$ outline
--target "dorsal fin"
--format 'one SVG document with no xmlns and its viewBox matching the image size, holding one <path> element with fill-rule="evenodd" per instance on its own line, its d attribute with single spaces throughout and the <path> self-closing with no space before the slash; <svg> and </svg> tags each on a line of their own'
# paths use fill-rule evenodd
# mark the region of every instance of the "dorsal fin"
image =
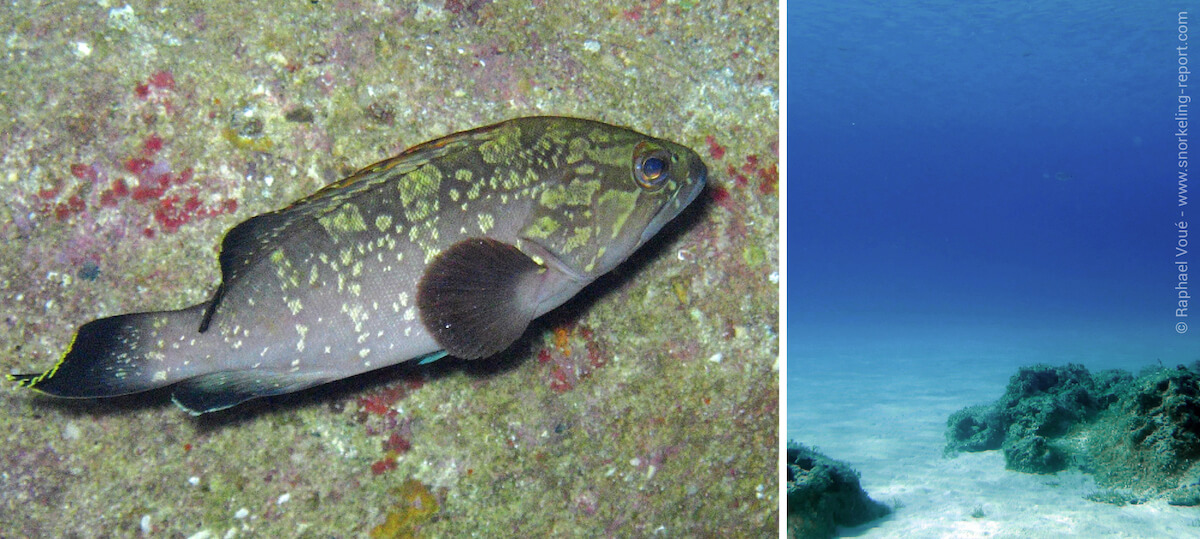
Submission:
<svg viewBox="0 0 1200 539">
<path fill-rule="evenodd" d="M 289 221 L 298 217 L 287 212 L 290 207 L 278 211 L 255 216 L 237 225 L 224 236 L 219 257 L 222 280 L 205 310 L 198 331 L 202 333 L 207 331 L 213 316 L 227 289 L 238 280 L 242 272 L 252 266 L 265 254 L 269 254 L 280 233 L 287 228 Z"/>
</svg>

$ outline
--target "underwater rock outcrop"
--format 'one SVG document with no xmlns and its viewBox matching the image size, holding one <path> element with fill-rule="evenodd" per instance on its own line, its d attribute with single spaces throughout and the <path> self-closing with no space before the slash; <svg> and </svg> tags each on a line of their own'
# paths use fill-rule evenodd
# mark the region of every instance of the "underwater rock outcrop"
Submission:
<svg viewBox="0 0 1200 539">
<path fill-rule="evenodd" d="M 1117 491 L 1092 497 L 1106 501 L 1139 502 L 1151 497 L 1162 497 L 1177 505 L 1200 505 L 1200 390 L 1200 364 L 1187 367 L 1148 369 L 1136 378 L 1126 371 L 1108 370 L 1093 375 L 1080 365 L 1023 367 L 1011 378 L 1004 396 L 991 405 L 970 406 L 951 415 L 947 422 L 947 455 L 965 451 L 1003 450 L 1007 469 L 1029 473 L 1052 473 L 1072 467 L 1094 475 L 1099 486 Z"/>
<path fill-rule="evenodd" d="M 811 539 L 834 537 L 835 526 L 857 526 L 889 514 L 890 508 L 871 499 L 861 487 L 858 473 L 845 463 L 833 460 L 804 445 L 789 440 L 787 451 L 787 515 L 788 537 L 792 539 Z"/>
</svg>

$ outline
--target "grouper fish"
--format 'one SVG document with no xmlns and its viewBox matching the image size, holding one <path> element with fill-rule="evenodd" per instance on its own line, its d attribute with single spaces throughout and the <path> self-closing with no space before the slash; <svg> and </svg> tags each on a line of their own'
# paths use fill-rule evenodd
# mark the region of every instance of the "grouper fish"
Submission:
<svg viewBox="0 0 1200 539">
<path fill-rule="evenodd" d="M 256 398 L 291 392 L 405 361 L 430 361 L 447 355 L 467 359 L 486 358 L 511 346 L 535 318 L 559 306 L 599 276 L 614 268 L 688 206 L 705 187 L 707 170 L 699 156 L 688 147 L 596 121 L 559 117 L 526 117 L 458 133 L 423 143 L 327 186 L 285 208 L 248 219 L 226 233 L 218 256 L 222 279 L 210 301 L 181 310 L 126 314 L 95 320 L 80 327 L 63 357 L 45 373 L 8 376 L 19 384 L 59 398 L 108 398 L 172 385 L 172 401 L 194 415 L 219 410 Z"/>
</svg>

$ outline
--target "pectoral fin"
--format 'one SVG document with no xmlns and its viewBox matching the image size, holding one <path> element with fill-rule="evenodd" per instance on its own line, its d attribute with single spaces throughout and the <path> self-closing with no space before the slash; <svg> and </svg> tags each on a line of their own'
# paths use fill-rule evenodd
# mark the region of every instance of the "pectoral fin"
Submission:
<svg viewBox="0 0 1200 539">
<path fill-rule="evenodd" d="M 536 314 L 538 277 L 546 270 L 511 244 L 488 238 L 471 238 L 455 244 L 434 258 L 419 282 L 416 300 L 422 321 L 435 340 L 452 356 L 468 359 L 487 357 L 505 349 L 520 337 Z"/>
</svg>

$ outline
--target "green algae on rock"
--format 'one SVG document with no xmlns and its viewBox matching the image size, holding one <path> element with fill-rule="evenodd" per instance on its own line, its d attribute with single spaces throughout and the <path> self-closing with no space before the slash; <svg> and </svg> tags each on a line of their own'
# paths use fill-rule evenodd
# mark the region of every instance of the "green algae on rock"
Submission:
<svg viewBox="0 0 1200 539">
<path fill-rule="evenodd" d="M 968 407 L 952 415 L 947 422 L 947 453 L 1003 449 L 1007 468 L 1028 473 L 1051 473 L 1071 467 L 1093 474 L 1101 487 L 1121 490 L 1126 494 L 1102 493 L 1088 498 L 1109 503 L 1139 502 L 1152 497 L 1161 497 L 1176 505 L 1196 505 L 1200 500 L 1196 493 L 1200 479 L 1200 365 L 1148 369 L 1136 378 L 1125 371 L 1109 370 L 1093 374 L 1080 365 L 1023 367 L 1011 380 L 1004 396 L 992 405 Z"/>
<path fill-rule="evenodd" d="M 181 310 L 118 315 L 82 325 L 62 359 L 45 373 L 9 376 L 18 383 L 54 396 L 77 398 L 110 397 L 173 385 L 173 401 L 194 415 L 224 409 L 254 398 L 291 392 L 408 360 L 431 361 L 447 354 L 471 360 L 501 352 L 521 336 L 530 321 L 562 304 L 599 276 L 614 268 L 690 204 L 704 188 L 708 171 L 697 154 L 684 146 L 599 122 L 563 117 L 519 118 L 429 141 L 342 179 L 285 208 L 247 220 L 226 233 L 219 258 L 223 280 L 210 301 Z"/>
<path fill-rule="evenodd" d="M 890 514 L 892 509 L 883 504 L 871 499 L 861 487 L 858 473 L 845 463 L 831 459 L 811 448 L 790 440 L 787 447 L 787 526 L 789 539 L 813 539 L 833 537 L 836 526 L 858 526 Z"/>
</svg>

